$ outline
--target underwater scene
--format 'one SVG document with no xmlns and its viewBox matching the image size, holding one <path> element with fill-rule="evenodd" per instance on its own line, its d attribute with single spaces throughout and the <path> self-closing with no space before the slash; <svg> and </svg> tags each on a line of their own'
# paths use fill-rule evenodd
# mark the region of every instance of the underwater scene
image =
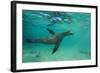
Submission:
<svg viewBox="0 0 100 73">
<path fill-rule="evenodd" d="M 33 10 L 22 10 L 22 62 L 24 63 L 37 62 L 41 62 L 58 61 L 68 61 L 83 60 L 87 60 L 91 59 L 91 13 L 79 12 L 69 12 L 51 11 Z"/>
</svg>

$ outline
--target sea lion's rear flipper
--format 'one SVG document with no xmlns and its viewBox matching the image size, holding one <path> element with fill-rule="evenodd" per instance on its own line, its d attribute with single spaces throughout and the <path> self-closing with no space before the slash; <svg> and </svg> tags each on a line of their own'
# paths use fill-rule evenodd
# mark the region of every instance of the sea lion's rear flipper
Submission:
<svg viewBox="0 0 100 73">
<path fill-rule="evenodd" d="M 45 40 L 43 39 L 26 39 L 26 42 L 29 43 L 42 43 L 43 42 L 44 44 Z"/>
<path fill-rule="evenodd" d="M 47 28 L 48 32 L 53 35 L 55 34 L 54 31 L 51 30 Z"/>
<path fill-rule="evenodd" d="M 59 43 L 57 44 L 56 44 L 54 48 L 53 49 L 52 55 L 53 54 L 58 50 L 60 43 Z"/>
<path fill-rule="evenodd" d="M 32 43 L 32 39 L 26 39 L 27 44 L 28 43 Z"/>
</svg>

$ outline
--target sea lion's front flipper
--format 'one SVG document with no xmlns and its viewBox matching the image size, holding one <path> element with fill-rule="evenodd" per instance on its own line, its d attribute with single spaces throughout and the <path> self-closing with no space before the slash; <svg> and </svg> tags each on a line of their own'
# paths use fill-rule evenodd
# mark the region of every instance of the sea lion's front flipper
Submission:
<svg viewBox="0 0 100 73">
<path fill-rule="evenodd" d="M 52 55 L 53 54 L 58 50 L 60 43 L 57 43 L 53 49 Z"/>
<path fill-rule="evenodd" d="M 47 28 L 47 30 L 48 30 L 50 34 L 54 35 L 55 34 L 54 31 L 51 30 Z"/>
</svg>

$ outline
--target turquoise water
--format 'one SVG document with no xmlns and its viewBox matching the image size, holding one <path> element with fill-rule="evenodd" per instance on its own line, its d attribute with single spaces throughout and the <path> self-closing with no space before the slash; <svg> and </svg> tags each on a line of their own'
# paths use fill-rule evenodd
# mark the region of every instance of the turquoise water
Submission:
<svg viewBox="0 0 100 73">
<path fill-rule="evenodd" d="M 37 62 L 52 61 L 56 61 L 79 60 L 86 60 L 91 59 L 91 40 L 90 36 L 91 31 L 90 27 L 91 27 L 90 23 L 91 15 L 90 13 L 70 12 L 61 12 L 49 11 L 45 11 L 27 10 L 23 10 L 22 14 L 23 30 L 22 28 L 23 34 L 23 41 L 22 56 L 22 60 L 24 63 L 33 62 Z M 48 32 L 47 28 L 48 28 L 53 31 L 57 34 L 62 33 L 69 30 L 75 34 L 73 35 L 64 37 L 64 39 L 62 40 L 58 49 L 53 55 L 52 53 L 53 49 L 55 46 L 54 44 L 50 44 L 36 43 L 30 43 L 26 41 L 27 39 L 40 38 L 44 38 L 51 37 L 51 39 L 53 35 Z"/>
</svg>

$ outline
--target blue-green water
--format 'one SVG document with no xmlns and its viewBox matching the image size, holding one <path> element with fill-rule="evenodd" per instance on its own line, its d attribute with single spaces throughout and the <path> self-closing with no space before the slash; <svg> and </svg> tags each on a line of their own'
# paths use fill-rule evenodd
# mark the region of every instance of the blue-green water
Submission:
<svg viewBox="0 0 100 73">
<path fill-rule="evenodd" d="M 47 11 L 43 11 L 27 10 L 23 10 L 22 14 L 23 30 L 22 28 L 23 34 L 23 41 L 22 56 L 22 60 L 24 63 L 33 62 L 37 62 L 52 61 L 56 61 L 79 60 L 84 60 L 91 59 L 91 42 L 90 37 L 91 33 L 90 29 L 91 25 L 90 26 L 91 15 L 90 13 L 70 12 L 61 12 Z M 35 43 L 30 43 L 25 40 L 27 39 L 40 38 L 44 38 L 51 37 L 52 39 L 52 35 L 47 31 L 47 27 L 48 28 L 56 33 L 61 33 L 69 30 L 75 34 L 73 35 L 64 37 L 64 39 L 62 40 L 60 45 L 57 51 L 53 54 L 52 53 L 53 49 L 55 45 L 51 44 Z"/>
</svg>

